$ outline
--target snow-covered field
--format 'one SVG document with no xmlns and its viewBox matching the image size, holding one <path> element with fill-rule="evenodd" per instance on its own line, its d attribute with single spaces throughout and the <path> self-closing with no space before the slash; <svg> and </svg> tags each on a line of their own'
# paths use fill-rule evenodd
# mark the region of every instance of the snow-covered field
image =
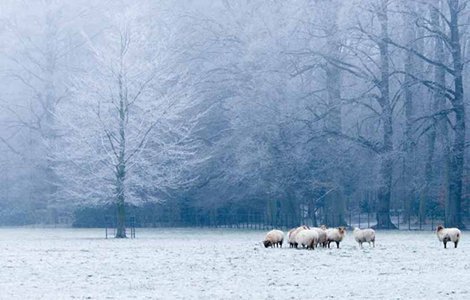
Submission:
<svg viewBox="0 0 470 300">
<path fill-rule="evenodd" d="M 103 229 L 45 229 L 1 228 L 0 233 L 0 299 L 323 299 L 327 298 L 348 299 L 470 299 L 470 238 L 465 231 L 459 248 L 443 249 L 433 232 L 377 232 L 377 247 L 370 249 L 366 244 L 363 250 L 357 247 L 350 231 L 340 249 L 293 250 L 286 247 L 281 249 L 265 249 L 260 243 L 266 232 L 233 230 L 165 229 L 137 229 L 137 239 L 117 240 L 113 239 L 105 240 Z"/>
</svg>

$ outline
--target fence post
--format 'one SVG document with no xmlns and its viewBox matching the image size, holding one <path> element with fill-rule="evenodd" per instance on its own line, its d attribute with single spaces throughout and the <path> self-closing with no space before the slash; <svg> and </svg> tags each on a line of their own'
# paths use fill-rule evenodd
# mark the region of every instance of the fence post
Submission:
<svg viewBox="0 0 470 300">
<path fill-rule="evenodd" d="M 131 232 L 131 238 L 135 238 L 135 216 L 133 216 L 130 218 Z"/>
<path fill-rule="evenodd" d="M 105 238 L 108 239 L 108 225 L 109 221 L 107 215 L 105 218 Z"/>
<path fill-rule="evenodd" d="M 411 214 L 408 214 L 408 229 L 411 230 Z"/>
<path fill-rule="evenodd" d="M 399 231 L 400 228 L 400 211 L 398 211 L 397 216 L 397 220 L 398 218 L 397 225 Z"/>
</svg>

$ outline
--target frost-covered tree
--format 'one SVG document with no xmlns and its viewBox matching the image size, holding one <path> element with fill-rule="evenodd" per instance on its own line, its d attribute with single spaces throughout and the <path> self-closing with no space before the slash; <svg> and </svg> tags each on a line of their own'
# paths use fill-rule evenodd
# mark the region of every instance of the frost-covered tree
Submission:
<svg viewBox="0 0 470 300">
<path fill-rule="evenodd" d="M 259 1 L 245 0 L 184 1 L 123 0 L 110 2 L 49 0 L 25 1 L 4 0 L 0 4 L 0 39 L 10 42 L 0 44 L 0 150 L 6 154 L 1 157 L 0 219 L 7 220 L 17 212 L 26 212 L 28 222 L 44 222 L 46 212 L 57 210 L 72 211 L 78 203 L 86 206 L 113 203 L 118 207 L 119 237 L 124 236 L 125 203 L 160 202 L 152 207 L 173 222 L 198 223 L 195 214 L 216 223 L 223 215 L 244 221 L 253 213 L 270 221 L 294 225 L 300 222 L 325 223 L 331 226 L 343 224 L 360 212 L 376 213 L 377 227 L 392 228 L 398 220 L 394 214 L 403 210 L 399 220 L 424 222 L 429 217 L 445 217 L 447 225 L 463 226 L 469 211 L 467 125 L 468 47 L 467 17 L 470 11 L 466 0 L 356 0 L 350 1 L 328 0 Z"/>
<path fill-rule="evenodd" d="M 69 95 L 68 81 L 73 72 L 70 58 L 83 41 L 77 35 L 80 23 L 89 12 L 88 8 L 81 8 L 83 2 L 65 3 L 61 1 L 52 1 L 45 0 L 32 2 L 27 5 L 13 1 L 2 2 L 2 11 L 1 22 L 3 26 L 2 38 L 11 41 L 1 48 L 0 57 L 3 67 L 1 73 L 3 83 L 1 108 L 8 116 L 4 118 L 5 128 L 0 139 L 4 141 L 10 151 L 16 154 L 18 161 L 14 162 L 17 177 L 13 184 L 24 192 L 17 201 L 28 199 L 40 222 L 55 222 L 55 215 L 46 215 L 46 211 L 54 210 L 56 204 L 54 194 L 57 189 L 58 178 L 54 170 L 54 162 L 52 158 L 56 149 L 56 143 L 58 138 L 56 112 L 59 105 L 65 101 Z"/>
<path fill-rule="evenodd" d="M 63 152 L 56 156 L 61 163 L 57 170 L 65 182 L 59 193 L 62 199 L 75 199 L 94 203 L 112 201 L 117 206 L 117 238 L 126 238 L 125 225 L 125 203 L 144 201 L 160 201 L 163 193 L 172 188 L 182 188 L 192 179 L 184 172 L 190 168 L 199 148 L 199 144 L 194 137 L 193 133 L 205 110 L 194 106 L 199 100 L 194 96 L 190 75 L 184 64 L 184 52 L 169 27 L 148 25 L 152 17 L 140 7 L 131 6 L 109 16 L 109 25 L 99 38 L 89 39 L 86 71 L 75 77 L 73 88 L 73 101 L 63 107 L 60 116 L 64 129 L 62 133 L 64 142 Z"/>
</svg>

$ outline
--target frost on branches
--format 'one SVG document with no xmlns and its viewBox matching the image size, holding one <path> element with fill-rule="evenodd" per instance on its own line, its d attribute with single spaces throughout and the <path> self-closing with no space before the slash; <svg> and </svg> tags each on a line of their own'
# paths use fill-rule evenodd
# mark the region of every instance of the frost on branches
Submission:
<svg viewBox="0 0 470 300">
<path fill-rule="evenodd" d="M 135 9 L 109 18 L 110 25 L 99 38 L 87 37 L 88 59 L 83 61 L 85 71 L 74 79 L 73 98 L 68 104 L 61 107 L 60 118 L 64 125 L 62 151 L 55 156 L 59 162 L 57 172 L 65 183 L 58 193 L 64 201 L 74 200 L 78 203 L 115 203 L 117 210 L 117 225 L 116 238 L 125 238 L 125 204 L 143 201 L 160 201 L 167 190 L 188 185 L 197 178 L 189 173 L 192 167 L 205 160 L 204 155 L 199 155 L 202 145 L 195 137 L 194 132 L 198 128 L 199 122 L 208 110 L 207 105 L 203 111 L 190 87 L 195 84 L 191 81 L 189 70 L 182 62 L 184 58 L 182 50 L 175 39 L 170 28 L 162 26 L 144 26 L 149 20 Z"/>
</svg>

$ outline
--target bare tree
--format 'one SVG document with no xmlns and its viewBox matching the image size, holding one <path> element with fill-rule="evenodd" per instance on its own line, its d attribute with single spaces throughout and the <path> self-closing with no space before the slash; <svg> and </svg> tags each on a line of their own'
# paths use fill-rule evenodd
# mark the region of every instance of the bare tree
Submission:
<svg viewBox="0 0 470 300">
<path fill-rule="evenodd" d="M 197 98 L 193 98 L 192 90 L 187 88 L 188 75 L 181 61 L 182 55 L 170 31 L 157 31 L 147 24 L 149 16 L 136 9 L 128 9 L 115 16 L 101 39 L 89 41 L 90 68 L 75 80 L 74 102 L 61 112 L 61 121 L 68 130 L 63 133 L 67 150 L 56 158 L 65 163 L 58 168 L 69 181 L 61 192 L 63 198 L 73 197 L 79 200 L 95 203 L 110 201 L 115 204 L 117 225 L 116 238 L 126 238 L 126 204 L 145 198 L 143 194 L 153 195 L 148 200 L 161 201 L 158 196 L 167 189 L 184 186 L 191 179 L 183 171 L 191 167 L 191 159 L 199 149 L 193 133 L 208 107 L 196 109 Z M 157 38 L 162 48 L 155 49 L 153 43 Z M 92 182 L 101 183 L 96 186 L 86 186 Z M 71 164 L 77 167 L 70 173 Z"/>
<path fill-rule="evenodd" d="M 464 102 L 463 71 L 465 62 L 462 55 L 461 32 L 462 25 L 460 19 L 461 16 L 465 11 L 468 1 L 448 0 L 446 10 L 439 6 L 439 2 L 430 2 L 426 3 L 431 7 L 433 21 L 425 17 L 421 17 L 419 25 L 433 38 L 441 40 L 448 52 L 451 59 L 449 63 L 445 61 L 437 60 L 421 52 L 399 44 L 389 39 L 388 43 L 400 48 L 408 51 L 426 63 L 438 68 L 436 72 L 436 80 L 431 80 L 423 79 L 419 82 L 438 93 L 437 98 L 444 94 L 451 106 L 451 110 L 442 110 L 434 113 L 435 119 L 447 118 L 452 119 L 453 139 L 449 154 L 448 196 L 446 201 L 445 218 L 446 226 L 458 226 L 463 227 L 461 216 L 462 202 L 462 182 L 464 163 L 465 141 L 465 134 L 466 130 L 465 123 L 466 114 Z M 442 70 L 453 79 L 453 87 L 448 87 L 443 84 L 444 78 L 440 70 Z M 436 24 L 436 13 L 443 21 L 444 28 Z M 444 58 L 438 42 L 436 52 L 441 60 Z"/>
</svg>

